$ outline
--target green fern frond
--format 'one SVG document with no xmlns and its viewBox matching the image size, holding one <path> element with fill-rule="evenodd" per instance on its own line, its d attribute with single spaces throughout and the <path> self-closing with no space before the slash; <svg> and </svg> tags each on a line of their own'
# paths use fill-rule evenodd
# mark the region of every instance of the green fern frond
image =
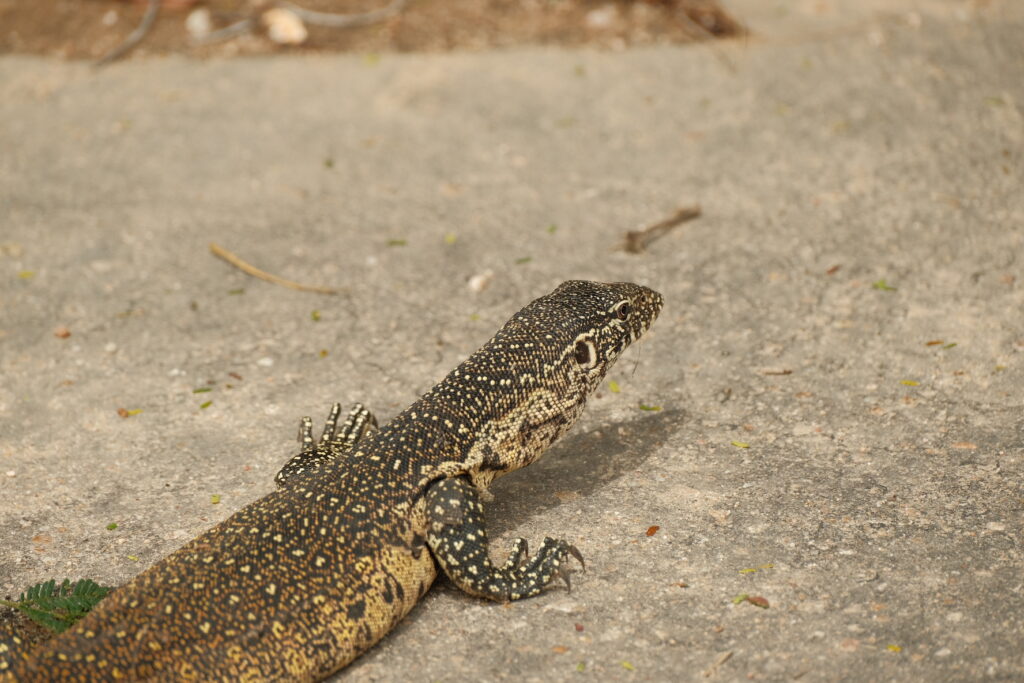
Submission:
<svg viewBox="0 0 1024 683">
<path fill-rule="evenodd" d="M 113 588 L 102 586 L 89 579 L 82 579 L 72 584 L 67 578 L 59 584 L 52 579 L 32 586 L 20 595 L 17 601 L 0 600 L 0 604 L 18 610 L 40 625 L 56 633 L 61 633 L 80 619 L 107 595 Z"/>
</svg>

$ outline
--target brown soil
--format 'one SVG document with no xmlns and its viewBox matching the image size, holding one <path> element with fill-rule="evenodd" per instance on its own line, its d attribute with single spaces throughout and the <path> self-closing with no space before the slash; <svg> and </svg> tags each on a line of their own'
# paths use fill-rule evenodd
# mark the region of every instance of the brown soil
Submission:
<svg viewBox="0 0 1024 683">
<path fill-rule="evenodd" d="M 196 46 L 189 38 L 184 19 L 197 7 L 209 8 L 216 29 L 247 17 L 255 17 L 273 2 L 253 0 L 165 0 L 153 29 L 131 53 L 131 58 L 157 54 L 182 53 L 200 57 L 291 52 L 358 52 L 480 50 L 526 44 L 587 45 L 609 48 L 640 44 L 687 42 L 741 34 L 743 28 L 712 0 L 412 0 L 401 13 L 373 26 L 344 29 L 308 25 L 309 37 L 301 47 L 283 47 L 269 40 L 261 31 L 210 45 Z M 0 53 L 30 53 L 73 59 L 97 59 L 119 46 L 139 23 L 146 9 L 147 0 L 0 0 Z M 363 12 L 383 7 L 388 0 L 296 0 L 296 4 L 310 10 L 337 13 Z"/>
</svg>

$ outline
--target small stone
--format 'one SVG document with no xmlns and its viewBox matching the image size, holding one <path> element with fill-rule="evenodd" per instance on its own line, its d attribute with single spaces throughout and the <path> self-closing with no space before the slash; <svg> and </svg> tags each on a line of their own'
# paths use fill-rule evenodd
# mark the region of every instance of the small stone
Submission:
<svg viewBox="0 0 1024 683">
<path fill-rule="evenodd" d="M 55 337 L 63 339 L 67 338 L 71 336 L 71 332 L 66 326 L 60 326 L 55 328 L 53 333 Z"/>
<path fill-rule="evenodd" d="M 9 470 L 5 473 L 7 477 L 12 478 L 16 477 L 16 471 L 12 470 Z"/>
<path fill-rule="evenodd" d="M 256 364 L 261 367 L 272 367 L 274 364 L 274 359 L 270 357 L 264 357 L 257 360 Z"/>
<path fill-rule="evenodd" d="M 946 657 L 952 654 L 951 650 L 945 647 L 938 650 L 934 653 L 936 657 Z"/>
<path fill-rule="evenodd" d="M 213 31 L 213 24 L 211 14 L 208 8 L 202 7 L 191 11 L 185 21 L 185 27 L 190 37 L 194 40 L 201 40 L 207 37 Z"/>
<path fill-rule="evenodd" d="M 587 28 L 595 30 L 605 30 L 611 28 L 620 16 L 617 7 L 612 4 L 607 4 L 590 11 L 585 15 L 584 22 Z"/>
<path fill-rule="evenodd" d="M 493 270 L 486 270 L 470 277 L 468 281 L 468 286 L 471 291 L 478 294 L 488 287 L 494 276 Z"/>
<path fill-rule="evenodd" d="M 117 347 L 116 343 L 112 342 L 108 342 L 104 347 L 104 351 L 108 353 L 113 353 L 117 351 Z"/>
<path fill-rule="evenodd" d="M 267 31 L 267 36 L 275 43 L 287 45 L 297 45 L 305 42 L 308 36 L 308 32 L 300 17 L 292 11 L 282 8 L 273 8 L 263 13 L 261 20 Z"/>
</svg>

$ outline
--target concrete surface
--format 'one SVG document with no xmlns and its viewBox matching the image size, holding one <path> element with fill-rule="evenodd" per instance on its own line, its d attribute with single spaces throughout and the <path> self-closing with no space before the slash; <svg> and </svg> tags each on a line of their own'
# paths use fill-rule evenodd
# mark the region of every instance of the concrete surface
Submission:
<svg viewBox="0 0 1024 683">
<path fill-rule="evenodd" d="M 1006 680 L 1024 677 L 1024 585 L 1021 548 L 1024 400 L 1024 191 L 1024 18 L 1020 3 L 905 2 L 886 15 L 854 3 L 747 3 L 757 36 L 734 44 L 607 53 L 539 50 L 433 56 L 282 58 L 199 63 L 176 59 L 135 62 L 104 69 L 8 56 L 0 59 L 0 539 L 0 594 L 51 576 L 89 577 L 116 585 L 270 488 L 304 414 L 321 420 L 330 402 L 364 400 L 385 419 L 407 404 L 488 337 L 516 309 L 569 277 L 638 281 L 663 291 L 668 305 L 648 340 L 612 371 L 622 390 L 595 398 L 583 423 L 539 464 L 500 483 L 490 515 L 497 544 L 562 534 L 589 560 L 570 595 L 560 589 L 506 608 L 469 599 L 442 582 L 399 629 L 340 678 L 353 681 L 566 680 Z M 621 234 L 697 200 L 706 213 L 635 256 L 612 251 Z M 283 277 L 347 288 L 337 297 L 295 292 L 249 278 L 207 253 L 210 240 Z M 466 279 L 490 268 L 495 276 L 483 293 L 470 292 Z M 764 597 L 769 609 L 733 600 L 741 594 Z"/>
</svg>

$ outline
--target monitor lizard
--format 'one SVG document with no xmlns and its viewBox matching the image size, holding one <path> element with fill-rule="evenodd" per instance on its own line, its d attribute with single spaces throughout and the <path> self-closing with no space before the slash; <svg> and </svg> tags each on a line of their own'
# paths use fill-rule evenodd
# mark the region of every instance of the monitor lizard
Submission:
<svg viewBox="0 0 1024 683">
<path fill-rule="evenodd" d="M 160 561 L 111 594 L 71 629 L 28 652 L 6 645 L 0 656 L 0 680 L 319 680 L 342 668 L 386 635 L 425 594 L 440 568 L 462 591 L 502 603 L 538 595 L 557 577 L 569 584 L 567 558 L 584 559 L 568 541 L 547 538 L 533 555 L 519 538 L 504 564 L 492 565 L 482 511 L 494 478 L 532 463 L 579 418 L 586 401 L 621 353 L 648 330 L 662 308 L 662 295 L 638 284 L 568 281 L 518 312 L 483 346 L 422 397 L 381 428 L 368 410 L 357 404 L 339 428 L 340 406 L 333 406 L 320 441 L 314 441 L 311 421 L 304 417 L 300 428 L 301 450 L 275 477 L 278 487 Z"/>
</svg>

